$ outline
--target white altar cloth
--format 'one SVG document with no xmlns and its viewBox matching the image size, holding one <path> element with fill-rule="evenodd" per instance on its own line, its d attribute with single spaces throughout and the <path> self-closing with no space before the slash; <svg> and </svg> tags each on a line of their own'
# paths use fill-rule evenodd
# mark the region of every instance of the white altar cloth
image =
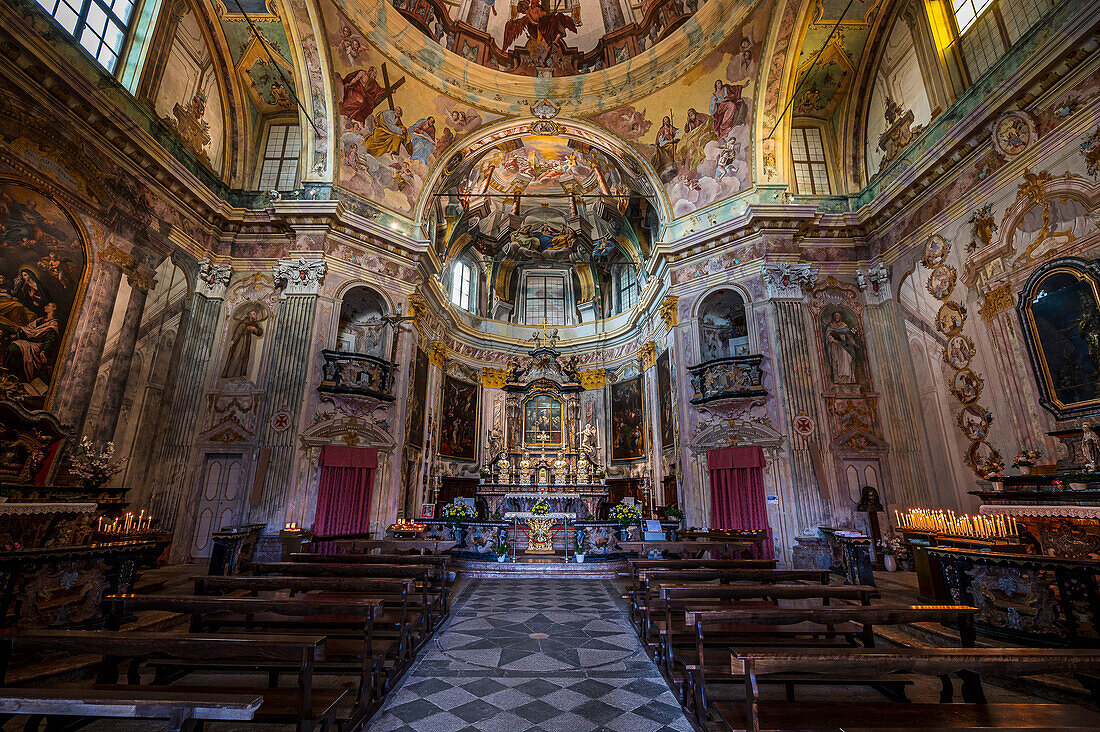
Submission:
<svg viewBox="0 0 1100 732">
<path fill-rule="evenodd" d="M 77 502 L 63 503 L 59 502 L 45 503 L 19 503 L 5 502 L 0 504 L 0 515 L 27 515 L 52 513 L 65 514 L 87 514 L 94 513 L 98 504 L 91 502 Z"/>
<path fill-rule="evenodd" d="M 576 519 L 576 513 L 552 512 L 540 514 L 529 512 L 506 512 L 503 516 L 507 519 L 518 519 L 541 518 L 546 518 L 559 520 L 563 519 L 572 520 Z"/>
<path fill-rule="evenodd" d="M 985 504 L 980 507 L 979 513 L 985 515 L 992 515 L 999 514 L 1009 516 L 1071 518 L 1100 518 L 1100 506 L 1052 505 L 1007 505 Z"/>
</svg>

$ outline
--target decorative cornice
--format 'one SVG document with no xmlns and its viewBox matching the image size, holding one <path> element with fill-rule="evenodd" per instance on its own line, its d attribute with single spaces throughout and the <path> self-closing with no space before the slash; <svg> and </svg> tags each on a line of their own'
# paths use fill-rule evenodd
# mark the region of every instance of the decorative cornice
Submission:
<svg viewBox="0 0 1100 732">
<path fill-rule="evenodd" d="M 603 389 L 606 383 L 606 371 L 603 369 L 592 369 L 578 372 L 579 382 L 584 390 Z"/>
<path fill-rule="evenodd" d="M 762 277 L 768 299 L 790 299 L 801 300 L 803 296 L 803 290 L 812 286 L 816 281 L 818 269 L 809 263 L 799 263 L 781 262 L 777 264 L 763 264 L 761 271 Z"/>
<path fill-rule="evenodd" d="M 643 370 L 646 370 L 654 366 L 656 361 L 656 345 L 654 341 L 647 341 L 642 346 L 639 353 Z"/>
<path fill-rule="evenodd" d="M 507 369 L 501 369 L 487 366 L 481 369 L 481 378 L 482 386 L 488 388 L 501 388 L 507 383 L 508 373 Z"/>
<path fill-rule="evenodd" d="M 223 299 L 232 276 L 232 269 L 230 265 L 216 265 L 209 259 L 201 259 L 198 263 L 198 271 L 195 281 L 195 292 L 209 299 Z"/>
<path fill-rule="evenodd" d="M 328 266 L 324 260 L 307 261 L 301 258 L 297 260 L 280 260 L 273 268 L 273 278 L 278 286 L 283 288 L 282 296 L 301 295 L 318 295 Z"/>
<path fill-rule="evenodd" d="M 659 304 L 658 309 L 659 314 L 665 323 L 666 329 L 670 330 L 677 325 L 677 307 L 679 296 L 670 294 L 665 296 Z"/>
<path fill-rule="evenodd" d="M 883 303 L 891 298 L 891 290 L 888 270 L 880 263 L 866 270 L 857 269 L 855 276 L 857 285 L 862 292 L 866 303 L 874 305 Z"/>
</svg>

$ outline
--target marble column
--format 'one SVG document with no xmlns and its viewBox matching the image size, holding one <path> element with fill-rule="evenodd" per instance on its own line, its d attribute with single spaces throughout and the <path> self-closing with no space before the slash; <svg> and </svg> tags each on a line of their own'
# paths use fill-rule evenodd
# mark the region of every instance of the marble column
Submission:
<svg viewBox="0 0 1100 732">
<path fill-rule="evenodd" d="M 134 354 L 148 293 L 155 285 L 155 280 L 148 276 L 135 271 L 127 273 L 127 280 L 131 288 L 107 382 L 107 388 L 103 401 L 103 405 L 98 422 L 94 429 L 94 439 L 103 442 L 112 441 L 118 424 L 120 409 L 131 369 Z"/>
<path fill-rule="evenodd" d="M 875 380 L 880 392 L 884 411 L 884 432 L 890 446 L 889 460 L 894 488 L 886 498 L 895 505 L 937 505 L 938 497 L 928 479 L 921 443 L 922 426 L 919 418 L 918 389 L 907 342 L 903 335 L 886 270 L 880 266 L 865 272 L 857 272 L 857 280 L 866 305 L 863 313 L 868 345 L 872 354 L 871 362 L 875 367 Z"/>
<path fill-rule="evenodd" d="M 61 423 L 72 425 L 77 436 L 84 433 L 84 424 L 93 394 L 100 364 L 124 267 L 132 267 L 133 257 L 110 244 L 97 255 L 98 270 L 93 279 L 80 314 L 81 335 L 69 352 L 68 376 L 55 397 L 54 411 Z"/>
<path fill-rule="evenodd" d="M 259 417 L 260 447 L 270 451 L 259 504 L 253 506 L 249 519 L 251 523 L 271 523 L 284 514 L 288 497 L 292 491 L 291 481 L 299 422 L 313 342 L 312 337 L 317 299 L 327 269 L 325 261 L 281 260 L 274 268 L 274 280 L 282 286 L 281 303 L 276 317 L 274 339 Z"/>
<path fill-rule="evenodd" d="M 820 407 L 818 391 L 814 381 L 816 351 L 813 340 L 813 328 L 803 304 L 802 288 L 811 286 L 817 273 L 807 264 L 764 265 L 761 276 L 774 309 L 777 379 L 789 440 L 788 448 L 797 533 L 821 525 L 828 525 L 832 515 L 828 501 L 831 494 L 824 460 L 828 453 L 826 417 Z M 816 429 L 806 438 L 794 430 L 794 421 L 801 416 L 810 417 L 816 424 Z M 819 455 L 824 485 L 820 485 L 813 457 L 815 450 Z"/>
<path fill-rule="evenodd" d="M 174 349 L 174 359 L 168 375 L 158 437 L 155 442 L 156 458 L 149 461 L 141 492 L 150 493 L 148 510 L 159 518 L 161 527 L 170 530 L 175 527 L 180 506 L 190 482 L 190 464 L 194 447 L 194 435 L 201 412 L 212 352 L 222 314 L 223 302 L 231 275 L 231 267 L 211 264 L 210 260 L 201 260 L 193 291 L 183 314 Z M 134 495 L 130 502 L 140 506 L 142 496 Z M 189 536 L 177 543 L 186 546 Z"/>
</svg>

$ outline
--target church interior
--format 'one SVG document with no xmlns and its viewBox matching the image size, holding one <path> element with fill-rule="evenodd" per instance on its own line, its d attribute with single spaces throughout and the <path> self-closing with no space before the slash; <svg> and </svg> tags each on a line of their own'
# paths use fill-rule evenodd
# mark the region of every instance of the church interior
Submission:
<svg viewBox="0 0 1100 732">
<path fill-rule="evenodd" d="M 0 730 L 518 731 L 1100 729 L 1100 4 L 1091 0 L 0 0 Z"/>
</svg>

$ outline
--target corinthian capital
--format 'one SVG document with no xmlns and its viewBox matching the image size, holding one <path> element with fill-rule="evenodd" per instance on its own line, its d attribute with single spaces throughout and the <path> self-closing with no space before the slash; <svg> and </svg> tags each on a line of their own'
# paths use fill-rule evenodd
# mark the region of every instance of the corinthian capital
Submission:
<svg viewBox="0 0 1100 732">
<path fill-rule="evenodd" d="M 282 296 L 295 295 L 317 295 L 323 282 L 327 269 L 326 261 L 322 260 L 307 261 L 303 259 L 295 260 L 280 260 L 273 268 L 274 279 L 277 285 L 283 288 Z"/>
<path fill-rule="evenodd" d="M 220 299 L 224 298 L 233 271 L 229 265 L 216 265 L 209 259 L 203 259 L 198 261 L 198 271 L 195 282 L 195 290 L 200 294 L 209 299 Z"/>
<path fill-rule="evenodd" d="M 766 264 L 762 266 L 762 278 L 769 299 L 803 299 L 803 290 L 812 286 L 816 281 L 818 269 L 807 263 L 801 263 L 780 262 L 773 264 Z"/>
</svg>

